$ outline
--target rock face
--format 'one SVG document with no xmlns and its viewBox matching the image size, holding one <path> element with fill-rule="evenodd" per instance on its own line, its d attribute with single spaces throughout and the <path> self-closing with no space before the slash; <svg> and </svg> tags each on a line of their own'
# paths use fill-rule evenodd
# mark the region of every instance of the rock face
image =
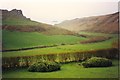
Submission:
<svg viewBox="0 0 120 80">
<path fill-rule="evenodd" d="M 56 24 L 56 26 L 61 27 L 65 29 L 66 29 L 77 32 L 84 31 L 97 32 L 112 33 L 118 33 L 118 27 L 119 17 L 119 13 L 118 12 L 116 13 L 105 15 L 99 16 L 95 16 L 83 18 L 78 18 L 71 20 L 63 21 L 62 23 L 58 24 Z"/>
<path fill-rule="evenodd" d="M 12 18 L 13 19 L 30 19 L 25 17 L 25 15 L 24 17 L 22 11 L 20 10 L 14 9 L 10 11 L 6 10 L 1 10 L 0 11 L 2 11 L 2 18 L 3 20 L 11 18 L 10 19 Z"/>
</svg>

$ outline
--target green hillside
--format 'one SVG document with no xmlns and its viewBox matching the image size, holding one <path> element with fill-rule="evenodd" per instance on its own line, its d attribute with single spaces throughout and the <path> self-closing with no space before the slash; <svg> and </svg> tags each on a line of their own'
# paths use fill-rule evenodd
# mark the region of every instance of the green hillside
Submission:
<svg viewBox="0 0 120 80">
<path fill-rule="evenodd" d="M 77 33 L 61 28 L 51 25 L 39 22 L 33 21 L 29 18 L 27 18 L 23 15 L 21 10 L 18 10 L 14 9 L 10 11 L 6 10 L 2 10 L 2 24 L 3 22 L 2 30 L 0 30 L 0 32 L 2 32 L 2 60 L 3 78 L 55 78 L 69 78 L 67 77 L 74 78 L 114 78 L 118 77 L 118 59 L 118 34 L 96 33 L 98 32 L 82 32 L 82 31 Z M 45 61 L 56 62 L 60 63 L 61 67 L 60 71 L 50 72 L 42 72 L 44 73 L 38 72 L 28 72 L 27 69 L 30 65 L 36 62 L 43 62 Z M 92 57 L 104 57 L 109 58 L 113 62 L 113 66 L 109 67 L 89 68 L 84 68 L 81 64 L 81 62 Z M 56 67 L 54 65 L 54 64 L 51 65 L 43 64 L 47 66 L 48 70 L 50 66 Z M 45 69 L 44 67 L 41 69 Z M 74 27 L 75 29 L 75 26 L 71 26 Z M 39 66 L 38 69 L 40 69 Z M 112 59 L 117 59 L 115 60 Z M 79 61 L 79 66 L 78 64 Z"/>
<path fill-rule="evenodd" d="M 10 11 L 6 10 L 1 10 L 3 15 L 2 16 L 2 26 L 3 24 L 2 29 L 5 30 L 15 31 L 26 32 L 38 32 L 43 33 L 48 35 L 49 33 L 49 35 L 53 34 L 51 35 L 56 34 L 60 34 L 58 35 L 65 34 L 69 35 L 73 34 L 71 35 L 75 34 L 75 33 L 68 30 L 63 29 L 61 28 L 55 27 L 55 26 L 43 23 L 31 20 L 30 18 L 26 18 L 23 14 L 21 10 L 18 10 L 14 9 Z"/>
<path fill-rule="evenodd" d="M 81 44 L 67 45 L 63 45 L 55 47 L 47 48 L 34 49 L 30 50 L 20 51 L 9 52 L 5 52 L 3 53 L 3 57 L 10 57 L 25 56 L 31 56 L 35 55 L 48 54 L 56 54 L 69 53 L 83 51 L 97 50 L 102 49 L 112 48 L 114 46 L 112 45 L 114 41 L 117 41 L 117 38 L 112 38 L 112 39 L 104 41 L 104 42 L 93 43 L 89 44 Z"/>
<path fill-rule="evenodd" d="M 36 32 L 21 32 L 11 31 L 3 30 L 3 49 L 14 49 L 21 48 L 30 47 L 44 45 L 54 45 L 56 44 L 57 45 L 65 43 L 64 44 L 76 43 L 86 39 L 87 38 L 73 36 L 71 35 L 52 35 L 48 36 L 50 35 L 46 35 Z"/>
</svg>

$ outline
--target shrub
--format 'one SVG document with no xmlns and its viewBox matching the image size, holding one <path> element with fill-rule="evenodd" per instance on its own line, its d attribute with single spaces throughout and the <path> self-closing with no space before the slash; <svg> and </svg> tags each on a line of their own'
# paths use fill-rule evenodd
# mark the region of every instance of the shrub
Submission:
<svg viewBox="0 0 120 80">
<path fill-rule="evenodd" d="M 65 45 L 65 43 L 61 43 L 61 45 Z"/>
<path fill-rule="evenodd" d="M 33 72 L 50 72 L 60 70 L 60 65 L 58 63 L 52 62 L 39 62 L 35 63 L 29 66 L 28 71 Z"/>
<path fill-rule="evenodd" d="M 94 57 L 91 58 L 84 62 L 82 62 L 83 67 L 87 68 L 90 67 L 107 67 L 112 66 L 112 61 L 106 58 Z"/>
<path fill-rule="evenodd" d="M 99 36 L 95 36 L 97 37 L 93 37 L 88 40 L 86 40 L 81 42 L 79 42 L 83 44 L 90 43 L 101 42 L 106 40 L 111 39 L 111 37 Z"/>
</svg>

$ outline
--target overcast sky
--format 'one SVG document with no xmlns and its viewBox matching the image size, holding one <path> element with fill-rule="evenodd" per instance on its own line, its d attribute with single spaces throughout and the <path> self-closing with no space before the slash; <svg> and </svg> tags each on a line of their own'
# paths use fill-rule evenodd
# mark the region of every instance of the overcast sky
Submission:
<svg viewBox="0 0 120 80">
<path fill-rule="evenodd" d="M 84 17 L 91 16 L 101 15 L 110 14 L 118 11 L 118 1 L 120 0 L 1 0 L 0 2 L 1 6 L 0 4 L 0 9 L 6 9 L 10 10 L 13 9 L 17 8 L 15 9 L 20 9 L 22 10 L 24 15 L 27 17 L 32 19 L 33 20 L 37 21 L 51 24 L 58 23 L 65 20 L 69 20 L 71 19 Z"/>
</svg>

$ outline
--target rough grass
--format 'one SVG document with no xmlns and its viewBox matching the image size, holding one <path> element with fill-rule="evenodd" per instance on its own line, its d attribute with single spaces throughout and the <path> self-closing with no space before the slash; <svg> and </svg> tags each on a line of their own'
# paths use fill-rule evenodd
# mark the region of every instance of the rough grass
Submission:
<svg viewBox="0 0 120 80">
<path fill-rule="evenodd" d="M 33 21 L 32 21 L 28 19 L 24 19 L 12 18 L 8 18 L 4 20 L 3 20 L 2 24 L 5 25 L 35 25 L 33 26 L 37 25 L 40 25 L 40 23 Z"/>
<path fill-rule="evenodd" d="M 99 36 L 95 37 L 91 37 L 90 39 L 83 41 L 79 42 L 83 44 L 92 43 L 100 42 L 110 39 L 111 37 Z"/>
<path fill-rule="evenodd" d="M 27 68 L 17 69 L 5 71 L 3 71 L 3 78 L 118 78 L 118 61 L 116 60 L 111 60 L 113 61 L 113 65 L 112 67 L 96 68 L 83 68 L 83 67 L 78 65 L 78 63 L 73 63 L 63 64 L 61 69 L 60 71 L 52 72 L 48 72 L 44 73 L 40 72 L 33 72 L 35 73 L 31 72 L 29 72 L 28 73 Z"/>
<path fill-rule="evenodd" d="M 117 36 L 119 34 L 111 34 L 103 33 L 91 32 L 79 32 L 79 34 L 82 34 L 92 36 Z"/>
<path fill-rule="evenodd" d="M 2 24 L 3 26 L 1 27 L 5 30 L 17 31 L 24 32 L 40 32 L 44 34 L 50 35 L 57 34 L 65 34 L 63 35 L 67 34 L 65 35 L 69 34 L 67 35 L 75 34 L 77 34 L 68 30 L 63 29 L 58 27 L 55 27 L 55 26 L 44 23 L 39 22 L 35 21 L 34 21 L 27 19 L 24 18 L 24 19 L 13 16 L 9 17 L 11 16 L 8 17 L 4 19 L 3 18 Z"/>
</svg>

